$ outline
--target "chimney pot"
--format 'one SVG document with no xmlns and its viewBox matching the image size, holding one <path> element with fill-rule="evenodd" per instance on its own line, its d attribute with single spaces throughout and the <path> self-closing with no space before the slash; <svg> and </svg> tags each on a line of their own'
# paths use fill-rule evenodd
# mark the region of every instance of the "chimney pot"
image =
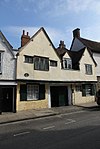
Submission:
<svg viewBox="0 0 100 149">
<path fill-rule="evenodd" d="M 27 31 L 27 37 L 29 33 Z"/>
<path fill-rule="evenodd" d="M 64 40 L 63 42 L 61 39 L 59 46 L 61 48 L 65 48 Z"/>
<path fill-rule="evenodd" d="M 25 30 L 23 30 L 23 35 L 25 35 Z"/>
<path fill-rule="evenodd" d="M 23 30 L 23 33 L 21 37 L 21 47 L 25 45 L 30 39 L 29 33 L 27 32 L 26 36 L 25 34 L 25 30 Z"/>
</svg>

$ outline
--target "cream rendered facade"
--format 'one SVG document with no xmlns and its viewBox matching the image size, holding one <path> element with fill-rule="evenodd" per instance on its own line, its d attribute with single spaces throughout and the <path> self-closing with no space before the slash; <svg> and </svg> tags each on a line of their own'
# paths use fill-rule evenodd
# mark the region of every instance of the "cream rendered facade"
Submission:
<svg viewBox="0 0 100 149">
<path fill-rule="evenodd" d="M 83 77 L 83 80 L 86 81 L 90 81 L 91 82 L 96 81 L 97 83 L 96 72 L 96 68 L 94 63 L 93 60 L 92 60 L 90 55 L 87 49 L 88 48 L 86 48 L 84 53 L 81 59 L 80 64 L 80 72 Z M 73 103 L 78 105 L 78 104 L 91 102 L 94 101 L 95 101 L 95 97 L 93 96 L 82 96 L 82 92 L 80 91 L 76 92 L 78 91 L 75 91 L 72 96 L 73 100 Z M 92 74 L 93 75 L 86 75 L 85 68 L 85 64 L 93 65 L 92 66 L 92 71 L 93 69 Z M 75 87 L 74 85 L 74 90 L 76 90 Z"/>
<path fill-rule="evenodd" d="M 77 92 L 75 89 L 76 86 L 81 84 L 85 82 L 91 82 L 93 83 L 97 81 L 97 79 L 95 73 L 95 65 L 87 49 L 85 49 L 85 51 L 80 61 L 80 70 L 73 70 L 71 69 L 65 70 L 61 68 L 61 61 L 55 50 L 55 49 L 51 41 L 46 33 L 42 27 L 30 40 L 28 43 L 19 50 L 17 58 L 17 74 L 16 76 L 18 84 L 17 89 L 17 104 L 16 102 L 17 107 L 17 111 L 22 110 L 32 109 L 43 108 L 51 108 L 53 100 L 52 97 L 54 97 L 54 93 L 52 92 L 53 88 L 56 92 L 61 90 L 64 89 L 66 93 L 67 102 L 64 103 L 66 105 L 75 104 L 86 103 L 84 102 L 94 101 L 94 96 L 88 96 L 82 97 L 82 92 Z M 20 92 L 20 85 L 26 85 L 28 84 L 45 85 L 45 99 L 39 100 L 31 100 L 21 101 Z M 47 58 L 49 59 L 49 69 L 48 71 L 34 70 L 34 61 L 33 59 L 33 63 L 25 63 L 25 56 L 32 56 L 34 60 L 35 55 L 36 56 Z M 85 70 L 85 64 L 91 64 L 93 72 L 92 75 L 86 75 Z M 58 62 L 56 67 L 50 66 L 50 60 Z M 59 100 L 60 104 L 55 106 L 59 106 L 64 104 L 61 102 L 61 96 L 63 99 L 63 92 L 60 93 Z M 70 58 L 67 52 L 64 56 L 66 58 Z M 56 102 L 53 106 L 57 104 Z M 58 88 L 58 90 L 55 89 Z"/>
</svg>

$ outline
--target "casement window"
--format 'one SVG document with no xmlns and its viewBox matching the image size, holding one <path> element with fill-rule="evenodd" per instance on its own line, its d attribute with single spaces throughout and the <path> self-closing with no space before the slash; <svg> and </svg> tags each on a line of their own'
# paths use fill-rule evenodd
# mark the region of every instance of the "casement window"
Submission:
<svg viewBox="0 0 100 149">
<path fill-rule="evenodd" d="M 83 85 L 82 86 L 82 96 L 91 96 L 95 95 L 95 85 L 91 84 L 85 84 Z"/>
<path fill-rule="evenodd" d="M 72 69 L 72 60 L 69 58 L 64 58 L 62 62 L 62 68 L 65 69 Z"/>
<path fill-rule="evenodd" d="M 34 70 L 40 70 L 45 71 L 49 71 L 49 58 L 41 57 L 35 56 L 34 59 Z"/>
<path fill-rule="evenodd" d="M 50 61 L 50 66 L 57 67 L 57 61 L 51 60 Z"/>
<path fill-rule="evenodd" d="M 2 73 L 2 53 L 0 53 L 0 73 Z"/>
<path fill-rule="evenodd" d="M 27 100 L 34 100 L 32 99 L 37 100 L 39 99 L 39 86 L 37 85 L 27 85 Z"/>
<path fill-rule="evenodd" d="M 20 101 L 24 101 L 35 100 L 40 100 L 45 99 L 45 85 L 41 85 L 27 84 L 28 85 L 24 84 L 26 85 L 20 85 Z"/>
<path fill-rule="evenodd" d="M 24 58 L 25 56 L 25 63 L 33 63 L 33 57 L 31 56 L 26 56 L 25 54 Z"/>
<path fill-rule="evenodd" d="M 88 64 L 85 64 L 85 70 L 87 75 L 92 75 L 92 65 Z"/>
</svg>

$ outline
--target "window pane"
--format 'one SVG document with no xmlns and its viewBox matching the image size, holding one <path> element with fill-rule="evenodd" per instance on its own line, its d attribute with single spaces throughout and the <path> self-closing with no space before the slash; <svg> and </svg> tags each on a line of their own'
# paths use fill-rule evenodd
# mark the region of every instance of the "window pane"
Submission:
<svg viewBox="0 0 100 149">
<path fill-rule="evenodd" d="M 34 85 L 34 96 L 33 94 L 34 99 L 39 99 L 39 86 L 38 85 Z"/>
<path fill-rule="evenodd" d="M 91 75 L 92 73 L 92 65 L 88 64 L 85 64 L 85 66 L 86 74 L 87 74 Z"/>
<path fill-rule="evenodd" d="M 48 58 L 40 57 L 35 57 L 34 60 L 34 69 L 37 70 L 41 70 L 45 71 L 49 70 L 49 59 Z"/>
<path fill-rule="evenodd" d="M 87 97 L 89 95 L 91 95 L 91 85 L 86 85 L 86 93 Z"/>
<path fill-rule="evenodd" d="M 28 63 L 33 63 L 33 57 L 31 56 L 25 56 L 25 62 Z"/>
<path fill-rule="evenodd" d="M 72 60 L 69 58 L 64 58 L 63 63 L 63 68 L 66 69 L 72 69 Z"/>
<path fill-rule="evenodd" d="M 50 60 L 50 66 L 52 66 L 57 67 L 57 61 Z"/>
<path fill-rule="evenodd" d="M 72 63 L 71 59 L 69 59 L 67 60 L 68 66 L 68 68 L 71 69 L 72 67 Z"/>
<path fill-rule="evenodd" d="M 86 84 L 82 85 L 82 96 L 91 96 L 95 94 L 95 88 L 93 84 L 87 84 L 85 85 Z"/>
<path fill-rule="evenodd" d="M 29 63 L 33 63 L 33 58 L 31 57 L 29 57 Z"/>
<path fill-rule="evenodd" d="M 35 100 L 39 99 L 39 86 L 37 85 L 27 85 L 27 99 L 30 100 Z"/>
<path fill-rule="evenodd" d="M 67 68 L 67 60 L 64 60 L 64 63 L 65 67 L 63 68 Z"/>
<path fill-rule="evenodd" d="M 45 59 L 45 70 L 49 70 L 49 59 Z"/>
<path fill-rule="evenodd" d="M 27 85 L 27 98 L 28 100 L 32 100 L 33 98 L 33 85 Z"/>
<path fill-rule="evenodd" d="M 45 59 L 41 58 L 38 58 L 41 60 L 39 62 L 40 70 L 44 70 L 45 68 Z"/>
<path fill-rule="evenodd" d="M 37 57 L 35 57 L 34 62 L 34 68 L 35 70 L 39 70 L 39 58 Z"/>
</svg>

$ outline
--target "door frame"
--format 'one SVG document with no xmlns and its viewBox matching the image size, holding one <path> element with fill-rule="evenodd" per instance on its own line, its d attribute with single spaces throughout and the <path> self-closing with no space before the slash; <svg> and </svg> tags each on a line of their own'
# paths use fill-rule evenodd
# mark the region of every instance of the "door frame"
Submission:
<svg viewBox="0 0 100 149">
<path fill-rule="evenodd" d="M 54 86 L 50 86 L 50 96 L 51 102 L 51 107 L 55 107 L 60 106 L 59 102 L 59 98 L 61 94 L 60 94 L 56 96 L 55 94 L 55 97 L 56 103 L 52 103 L 53 102 L 52 99 L 52 95 L 53 97 L 52 93 L 53 87 L 55 89 L 54 94 L 56 91 L 56 95 L 58 93 L 60 89 L 64 88 L 66 90 L 65 95 L 65 99 L 66 97 L 65 101 L 65 105 L 63 106 L 68 106 L 69 105 L 68 94 L 68 86 L 62 86 L 64 85 L 60 86 L 61 85 L 57 86 L 56 85 Z M 58 92 L 57 93 L 57 91 L 58 91 Z M 57 98 L 58 98 L 58 99 L 57 100 Z"/>
<path fill-rule="evenodd" d="M 0 95 L 1 103 L 1 110 L 0 108 L 1 113 L 4 112 L 11 112 L 15 113 L 16 111 L 16 86 L 8 86 L 4 85 L 6 86 L 0 86 L 1 92 L 1 97 Z M 6 111 L 3 111 L 3 105 L 2 107 L 3 101 L 3 90 L 6 89 L 10 89 L 8 88 L 12 89 L 12 97 L 11 106 L 11 110 L 9 111 L 4 110 Z"/>
</svg>

